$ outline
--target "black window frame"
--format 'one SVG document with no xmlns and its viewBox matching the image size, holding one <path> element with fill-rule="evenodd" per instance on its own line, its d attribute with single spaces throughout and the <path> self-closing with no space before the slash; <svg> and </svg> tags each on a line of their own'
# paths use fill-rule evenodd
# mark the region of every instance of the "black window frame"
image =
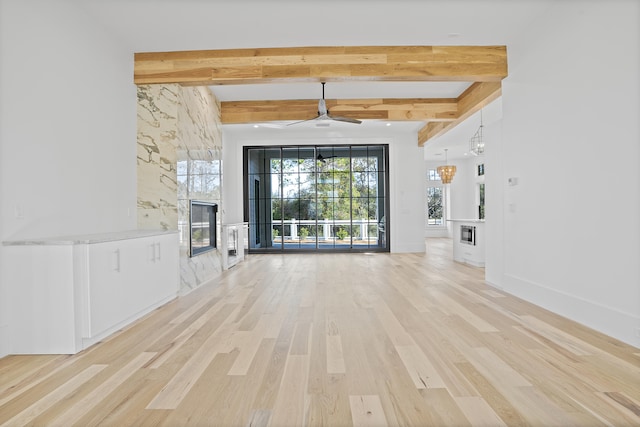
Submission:
<svg viewBox="0 0 640 427">
<path fill-rule="evenodd" d="M 381 150 L 379 169 L 375 171 L 381 175 L 380 187 L 384 192 L 384 196 L 376 198 L 382 202 L 382 217 L 376 222 L 370 224 L 379 227 L 378 245 L 354 245 L 351 234 L 348 236 L 351 243 L 347 245 L 320 249 L 316 237 L 316 247 L 307 249 L 303 248 L 289 248 L 284 244 L 284 240 L 271 247 L 266 246 L 257 248 L 249 244 L 248 253 L 293 253 L 316 252 L 344 252 L 348 253 L 367 252 L 390 252 L 389 226 L 390 222 L 390 201 L 389 144 L 377 144 L 321 144 L 249 145 L 243 147 L 244 219 L 249 225 L 249 236 L 253 236 L 251 230 L 257 228 L 252 220 L 251 215 L 255 208 L 251 201 L 250 190 L 253 186 L 252 176 L 264 174 L 265 178 L 272 174 L 263 172 L 255 173 L 251 169 L 249 152 L 253 150 L 278 151 L 280 161 L 284 160 L 283 153 L 288 150 L 314 150 L 314 161 L 321 161 L 318 155 L 322 154 L 321 158 L 328 159 L 336 157 L 334 150 L 344 151 L 348 153 L 350 168 L 352 167 L 353 152 L 370 147 Z M 286 224 L 282 225 L 282 218 L 279 225 L 273 224 L 284 238 Z M 263 218 L 262 225 L 268 223 Z M 286 199 L 281 192 L 279 197 Z M 271 185 L 265 182 L 265 188 Z M 319 228 L 316 228 L 315 233 L 319 233 Z M 266 171 L 267 165 L 262 164 Z M 352 174 L 351 168 L 347 173 Z M 254 196 L 254 201 L 259 198 Z M 349 214 L 353 216 L 353 211 Z"/>
</svg>

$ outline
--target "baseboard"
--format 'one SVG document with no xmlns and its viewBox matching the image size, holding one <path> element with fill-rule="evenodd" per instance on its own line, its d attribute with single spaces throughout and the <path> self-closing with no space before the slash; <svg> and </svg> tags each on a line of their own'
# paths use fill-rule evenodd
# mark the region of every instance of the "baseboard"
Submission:
<svg viewBox="0 0 640 427">
<path fill-rule="evenodd" d="M 10 354 L 9 351 L 9 329 L 8 325 L 0 325 L 0 358 L 4 357 Z"/>
<path fill-rule="evenodd" d="M 497 286 L 488 281 L 488 284 L 527 301 L 607 335 L 640 349 L 640 337 L 636 335 L 640 322 L 640 317 L 593 301 L 586 300 L 578 296 L 569 294 L 511 275 L 504 274 L 501 285 Z"/>
<path fill-rule="evenodd" d="M 102 332 L 90 337 L 82 337 L 82 349 L 86 349 L 91 346 L 101 341 L 113 334 L 124 329 L 135 322 L 141 319 L 153 311 L 173 300 L 179 295 L 176 294 L 172 294 L 138 312 L 135 314 Z"/>
<path fill-rule="evenodd" d="M 411 244 L 391 245 L 391 253 L 426 253 L 426 245 L 423 238 L 420 243 Z"/>
</svg>

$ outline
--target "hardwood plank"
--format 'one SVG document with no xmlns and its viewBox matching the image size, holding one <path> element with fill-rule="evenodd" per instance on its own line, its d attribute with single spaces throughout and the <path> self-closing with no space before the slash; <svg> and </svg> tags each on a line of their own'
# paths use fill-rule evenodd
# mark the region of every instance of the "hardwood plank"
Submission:
<svg viewBox="0 0 640 427">
<path fill-rule="evenodd" d="M 423 389 L 446 388 L 446 385 L 433 365 L 428 359 L 417 345 L 405 345 L 403 346 L 395 346 L 396 349 L 414 383 L 418 389 Z"/>
<path fill-rule="evenodd" d="M 284 426 L 288 425 L 295 426 L 304 425 L 307 414 L 307 407 L 308 397 L 305 392 L 308 378 L 309 360 L 309 355 L 288 355 L 285 370 L 274 407 L 270 426 Z"/>
<path fill-rule="evenodd" d="M 164 336 L 149 347 L 149 350 L 156 350 L 156 355 L 149 366 L 155 369 L 161 366 L 177 352 L 181 350 L 182 346 L 199 331 L 208 324 L 212 327 L 216 324 L 222 323 L 226 318 L 225 313 L 228 315 L 235 306 L 227 305 L 223 307 L 223 301 L 219 300 L 214 304 L 204 313 L 195 319 L 174 338 L 167 342 L 161 344 L 160 341 L 166 339 L 167 335 Z M 182 321 L 177 323 L 184 323 Z"/>
<path fill-rule="evenodd" d="M 327 369 L 327 373 L 333 374 L 340 373 L 346 373 L 345 363 L 344 358 L 342 347 L 342 341 L 340 335 L 327 335 L 326 338 Z"/>
<path fill-rule="evenodd" d="M 470 427 L 471 425 L 464 413 L 459 407 L 456 402 L 446 389 L 443 388 L 439 389 L 424 389 L 420 390 L 430 412 L 435 420 L 435 425 L 443 425 L 462 426 Z"/>
<path fill-rule="evenodd" d="M 192 358 L 187 361 L 173 378 L 167 385 L 148 405 L 146 409 L 176 409 L 194 384 L 210 363 L 224 344 L 223 340 L 231 334 L 232 328 L 229 323 L 223 323 L 223 325 L 205 341 Z"/>
<path fill-rule="evenodd" d="M 623 394 L 619 392 L 606 392 L 598 394 L 604 398 L 606 397 L 609 401 L 614 402 L 617 407 L 625 412 L 627 416 L 634 419 L 634 422 L 640 423 L 640 403 Z"/>
<path fill-rule="evenodd" d="M 493 410 L 484 399 L 478 396 L 467 396 L 463 397 L 455 397 L 454 399 L 461 411 L 465 414 L 467 419 L 470 420 L 471 426 L 476 427 L 506 427 L 507 425 Z"/>
<path fill-rule="evenodd" d="M 356 427 L 383 427 L 389 425 L 385 416 L 379 396 L 375 395 L 361 395 L 357 396 L 349 396 L 353 426 Z"/>
<path fill-rule="evenodd" d="M 474 348 L 467 356 L 471 363 L 490 380 L 504 388 L 527 387 L 533 385 L 519 373 L 506 363 L 494 352 L 487 348 Z"/>
<path fill-rule="evenodd" d="M 45 411 L 63 399 L 106 367 L 106 365 L 92 365 L 41 399 L 35 402 L 2 424 L 1 426 L 23 425 L 28 423 Z"/>
<path fill-rule="evenodd" d="M 505 396 L 470 363 L 459 363 L 455 366 L 472 382 L 482 397 L 497 415 L 501 419 L 508 425 L 529 425 L 529 423 L 520 412 Z"/>
<path fill-rule="evenodd" d="M 111 376 L 99 386 L 89 393 L 84 396 L 65 412 L 57 416 L 50 421 L 52 425 L 72 425 L 75 423 L 90 410 L 95 403 L 100 401 L 105 396 L 112 392 L 138 370 L 144 366 L 155 354 L 153 353 L 142 353 Z"/>
<path fill-rule="evenodd" d="M 267 330 L 268 326 L 268 322 L 264 320 L 259 322 L 255 329 L 249 332 L 243 331 L 236 332 L 238 333 L 245 332 L 247 338 L 239 348 L 239 354 L 230 370 L 229 370 L 228 375 L 246 375 L 248 372 L 250 367 L 253 362 Z"/>
<path fill-rule="evenodd" d="M 251 417 L 245 427 L 267 427 L 269 423 L 271 415 L 271 411 L 267 410 L 259 409 L 252 412 Z"/>
<path fill-rule="evenodd" d="M 440 305 L 445 312 L 452 315 L 457 315 L 466 321 L 480 332 L 499 332 L 496 328 L 466 308 L 461 304 L 457 302 L 445 294 L 439 291 L 434 291 L 430 293 L 440 304 Z"/>
<path fill-rule="evenodd" d="M 12 371 L 14 375 L 3 374 L 0 378 L 2 379 L 2 391 L 0 391 L 0 407 L 10 401 L 56 374 L 67 367 L 77 362 L 76 358 L 70 358 L 66 356 L 51 356 L 36 359 L 31 356 L 9 356 L 0 360 L 1 362 L 10 361 L 15 361 L 15 363 L 7 364 Z M 50 370 L 50 364 L 62 361 L 62 363 Z M 26 362 L 24 367 L 19 366 L 22 359 Z M 34 367 L 33 363 L 37 363 Z"/>
<path fill-rule="evenodd" d="M 294 310 L 290 309 L 288 312 L 279 335 L 275 340 L 275 344 L 264 368 L 261 384 L 257 388 L 257 393 L 253 402 L 253 407 L 259 409 L 272 410 L 275 404 L 284 373 L 288 354 L 291 346 L 291 342 L 295 328 L 295 324 L 292 319 L 296 316 Z"/>
</svg>

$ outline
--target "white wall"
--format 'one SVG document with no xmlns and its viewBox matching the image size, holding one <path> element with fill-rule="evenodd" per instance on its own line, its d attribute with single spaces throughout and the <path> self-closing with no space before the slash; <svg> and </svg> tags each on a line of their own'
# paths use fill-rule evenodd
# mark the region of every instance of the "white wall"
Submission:
<svg viewBox="0 0 640 427">
<path fill-rule="evenodd" d="M 502 120 L 487 126 L 483 129 L 486 143 L 484 161 L 485 159 L 485 234 L 486 238 L 485 253 L 485 281 L 496 285 L 502 283 L 504 252 L 504 225 L 505 205 L 504 201 L 505 189 L 505 179 L 502 150 Z"/>
<path fill-rule="evenodd" d="M 5 1 L 2 5 L 1 35 L 2 39 L 2 138 L 3 160 L 2 166 L 3 200 L 2 211 L 3 239 L 50 236 L 62 234 L 109 231 L 135 227 L 135 120 L 136 92 L 132 80 L 132 54 L 118 45 L 75 8 L 66 3 Z"/>
<path fill-rule="evenodd" d="M 136 90 L 132 82 L 133 68 L 132 53 L 120 45 L 77 8 L 63 2 L 5 1 L 0 2 L 0 38 L 2 57 L 0 65 L 0 195 L 2 202 L 0 214 L 0 240 L 135 229 L 136 187 L 135 161 L 136 157 Z M 9 322 L 4 308 L 7 303 L 7 287 L 12 283 L 11 278 L 1 276 L 0 284 L 0 357 L 7 353 L 6 326 Z M 0 254 L 0 266 L 4 257 Z"/>
<path fill-rule="evenodd" d="M 500 241 L 489 242 L 487 262 L 493 269 L 486 279 L 514 294 L 617 338 L 640 347 L 640 223 L 640 178 L 638 164 L 640 157 L 639 104 L 640 42 L 638 21 L 640 2 L 619 0 L 608 2 L 558 2 L 526 34 L 536 34 L 508 47 L 510 72 L 503 82 L 503 108 L 502 151 L 489 151 L 487 156 L 502 156 L 488 161 L 489 166 L 504 165 L 500 183 L 491 181 L 491 203 L 503 203 L 503 251 L 495 250 Z M 518 178 L 518 186 L 507 186 L 508 177 Z M 487 214 L 492 215 L 498 208 L 493 204 Z M 502 267 L 501 275 L 494 269 Z"/>
<path fill-rule="evenodd" d="M 391 224 L 390 228 L 391 234 L 391 252 L 425 252 L 426 248 L 423 233 L 425 219 L 426 191 L 424 155 L 421 148 L 417 146 L 417 137 L 415 133 L 408 133 L 395 137 L 390 144 L 390 190 L 391 210 L 390 214 Z"/>
<path fill-rule="evenodd" d="M 450 215 L 451 219 L 478 219 L 478 210 L 476 204 L 476 157 L 468 157 L 463 159 L 458 159 L 454 161 L 449 161 L 450 164 L 455 164 L 457 168 L 456 173 L 452 181 L 449 185 L 451 198 Z"/>
<path fill-rule="evenodd" d="M 224 129 L 224 146 L 223 157 L 224 173 L 223 198 L 225 202 L 225 213 L 229 222 L 243 221 L 243 147 L 255 145 L 356 144 L 389 144 L 390 180 L 390 212 L 391 224 L 390 233 L 391 237 L 390 244 L 392 252 L 425 252 L 425 242 L 421 232 L 424 228 L 425 184 L 424 179 L 425 173 L 422 148 L 417 146 L 417 132 L 395 132 L 373 131 L 368 134 L 364 131 L 346 130 L 327 136 L 320 137 L 317 130 L 293 132 L 289 128 L 285 134 L 273 129 L 244 133 L 237 131 L 235 127 L 226 125 Z"/>
</svg>

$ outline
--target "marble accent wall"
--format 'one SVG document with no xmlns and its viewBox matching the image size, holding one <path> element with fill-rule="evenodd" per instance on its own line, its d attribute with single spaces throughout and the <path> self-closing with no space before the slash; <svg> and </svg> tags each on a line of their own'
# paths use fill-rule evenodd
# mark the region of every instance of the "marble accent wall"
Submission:
<svg viewBox="0 0 640 427">
<path fill-rule="evenodd" d="M 178 108 L 180 87 L 176 85 L 148 85 L 138 86 L 137 91 L 138 102 L 137 107 L 138 124 L 137 129 L 137 201 L 138 229 L 153 229 L 176 230 L 178 225 L 176 168 L 178 139 Z"/>
<path fill-rule="evenodd" d="M 222 199 L 222 134 L 219 103 L 207 87 L 181 87 L 178 115 L 178 132 L 177 169 L 178 187 L 177 195 L 178 205 L 178 216 L 180 228 L 180 262 L 181 292 L 186 292 L 221 274 L 222 270 L 222 258 L 219 250 L 206 252 L 189 258 L 189 200 L 196 200 L 218 203 L 217 225 L 217 247 L 220 248 L 221 225 L 224 213 Z"/>
<path fill-rule="evenodd" d="M 222 192 L 222 134 L 220 118 L 220 104 L 207 87 L 184 87 L 177 85 L 149 85 L 138 87 L 138 227 L 142 229 L 155 229 L 178 230 L 180 237 L 180 272 L 181 292 L 185 293 L 218 276 L 222 271 L 222 259 L 218 250 L 203 253 L 192 258 L 189 255 L 189 199 L 218 203 L 217 233 L 218 237 L 218 248 L 223 215 Z"/>
</svg>

